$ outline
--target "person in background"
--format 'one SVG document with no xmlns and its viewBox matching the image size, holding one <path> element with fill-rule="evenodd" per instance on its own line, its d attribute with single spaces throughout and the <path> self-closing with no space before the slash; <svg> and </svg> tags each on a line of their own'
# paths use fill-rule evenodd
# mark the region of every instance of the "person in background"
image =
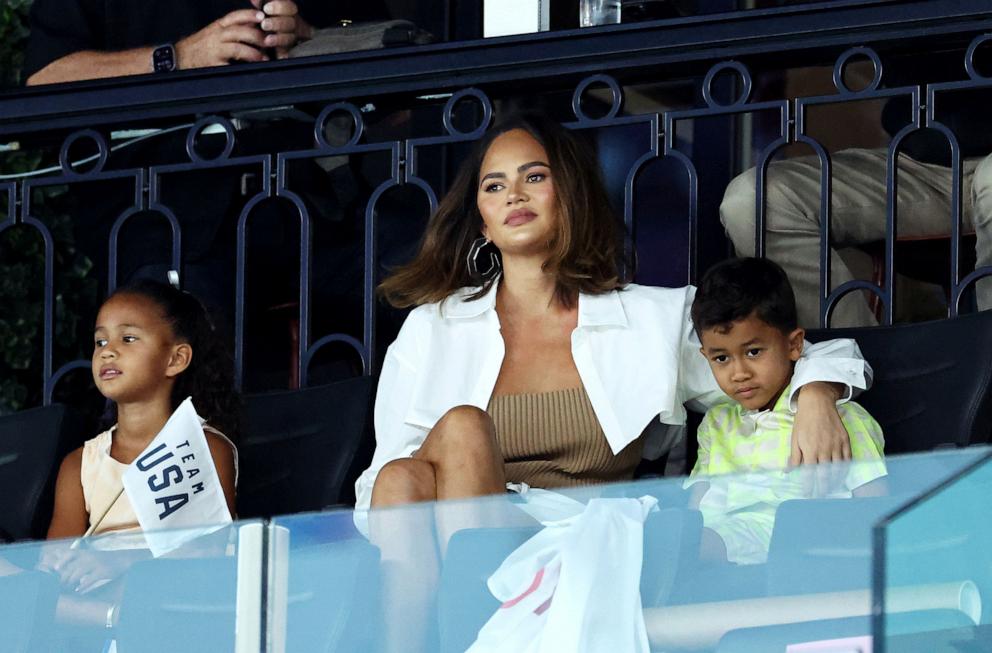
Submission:
<svg viewBox="0 0 992 653">
<path fill-rule="evenodd" d="M 770 162 L 765 195 L 766 256 L 784 268 L 795 290 L 800 323 L 810 326 L 820 325 L 820 239 L 821 223 L 820 188 L 821 166 L 817 156 L 804 156 Z M 829 290 L 858 277 L 854 269 L 871 265 L 867 255 L 855 247 L 884 240 L 886 227 L 888 150 L 882 148 L 851 148 L 831 153 L 831 275 Z M 962 155 L 962 233 L 975 233 L 976 267 L 992 265 L 992 153 L 992 136 L 985 108 L 992 97 L 990 89 L 940 94 L 935 117 L 955 135 Z M 952 184 L 948 138 L 934 130 L 920 130 L 902 142 L 896 162 L 898 219 L 897 228 L 899 237 L 920 238 L 944 237 L 951 233 Z M 721 221 L 739 257 L 754 255 L 757 196 L 756 169 L 752 167 L 729 182 L 719 209 Z M 890 88 L 921 84 L 946 81 L 950 72 L 962 71 L 962 52 L 954 52 L 924 59 L 891 57 L 885 62 L 885 83 Z M 855 291 L 845 294 L 835 305 L 828 327 L 870 326 L 878 323 L 864 293 Z M 881 117 L 882 127 L 893 137 L 907 127 L 912 116 L 909 98 L 903 94 L 886 101 Z M 973 283 L 978 311 L 992 308 L 992 276 Z"/>
<path fill-rule="evenodd" d="M 309 38 L 314 26 L 326 26 L 340 20 L 362 20 L 385 17 L 386 12 L 381 0 L 337 2 L 278 0 L 181 0 L 174 2 L 145 2 L 133 0 L 35 0 L 30 13 L 30 35 L 22 74 L 28 85 L 34 85 L 217 66 L 240 62 L 260 62 L 285 57 L 294 45 Z"/>
</svg>

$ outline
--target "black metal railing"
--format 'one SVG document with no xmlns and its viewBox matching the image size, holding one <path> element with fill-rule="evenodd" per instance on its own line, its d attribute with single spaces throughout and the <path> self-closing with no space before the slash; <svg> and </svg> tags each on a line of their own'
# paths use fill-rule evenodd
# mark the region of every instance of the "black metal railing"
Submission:
<svg viewBox="0 0 992 653">
<path fill-rule="evenodd" d="M 826 322 L 840 297 L 862 290 L 878 296 L 884 324 L 894 320 L 897 224 L 895 159 L 905 138 L 923 128 L 941 132 L 947 140 L 952 189 L 947 315 L 958 314 L 977 279 L 992 269 L 962 269 L 962 151 L 956 134 L 936 108 L 944 95 L 992 88 L 979 63 L 992 26 L 989 3 L 976 0 L 829 2 L 589 29 L 313 58 L 223 69 L 26 89 L 0 96 L 0 139 L 55 163 L 49 173 L 0 179 L 0 242 L 9 228 L 33 229 L 44 244 L 43 338 L 30 372 L 41 390 L 25 403 L 51 403 L 68 373 L 90 365 L 85 359 L 58 360 L 55 344 L 60 309 L 88 316 L 96 306 L 66 307 L 57 287 L 58 241 L 36 200 L 45 191 L 64 190 L 75 231 L 72 244 L 92 260 L 100 290 L 108 292 L 152 259 L 122 263 L 136 237 L 159 232 L 153 265 L 189 272 L 196 257 L 201 283 L 210 283 L 215 268 L 232 274 L 229 310 L 238 382 L 250 387 L 307 384 L 324 348 L 343 345 L 351 350 L 350 370 L 372 375 L 397 319 L 376 304 L 374 290 L 385 266 L 402 260 L 444 188 L 466 144 L 479 139 L 496 115 L 521 106 L 542 106 L 571 128 L 593 134 L 610 191 L 635 239 L 645 283 L 687 283 L 729 251 L 717 213 L 723 189 L 736 172 L 757 167 L 755 251 L 764 253 L 767 173 L 784 148 L 804 146 L 819 158 L 821 174 L 821 321 Z M 857 280 L 832 288 L 830 249 L 831 149 L 820 141 L 823 129 L 844 132 L 849 125 L 815 125 L 815 107 L 889 101 L 895 97 L 908 101 L 906 125 L 888 141 L 888 201 L 882 282 Z M 288 290 L 272 296 L 292 334 L 285 361 L 251 363 L 263 344 L 252 340 L 251 330 L 272 307 L 252 308 L 254 283 L 277 283 L 293 268 Z M 934 54 L 952 62 L 941 79 L 920 77 L 891 86 L 885 72 L 889 60 Z M 825 94 L 794 97 L 758 89 L 796 69 L 833 78 L 834 88 Z M 214 186 L 195 177 L 235 184 L 237 201 L 221 208 L 227 217 L 199 215 L 188 206 L 210 207 Z M 328 196 L 345 177 L 359 187 L 331 220 Z M 851 88 L 844 71 L 858 60 L 870 68 L 872 80 L 863 88 Z M 252 245 L 252 233 L 270 234 L 277 224 L 283 259 L 270 265 L 272 242 Z M 349 305 L 334 285 L 361 288 Z M 292 374 L 275 383 L 266 370 L 285 368 Z M 361 314 L 340 319 L 333 313 L 347 304 Z M 111 220 L 91 222 L 101 208 L 114 213 Z M 271 227 L 252 232 L 259 220 Z"/>
</svg>

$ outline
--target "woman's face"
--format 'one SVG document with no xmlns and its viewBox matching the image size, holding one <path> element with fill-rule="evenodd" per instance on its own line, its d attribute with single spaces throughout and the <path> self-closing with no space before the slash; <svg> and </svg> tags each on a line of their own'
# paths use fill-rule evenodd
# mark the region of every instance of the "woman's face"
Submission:
<svg viewBox="0 0 992 653">
<path fill-rule="evenodd" d="M 492 143 L 484 156 L 479 173 L 479 185 L 477 191 L 477 205 L 483 220 L 483 235 L 492 240 L 504 256 L 541 254 L 547 251 L 558 219 L 555 188 L 545 149 L 533 136 L 521 129 L 515 129 L 498 136 Z"/>
</svg>

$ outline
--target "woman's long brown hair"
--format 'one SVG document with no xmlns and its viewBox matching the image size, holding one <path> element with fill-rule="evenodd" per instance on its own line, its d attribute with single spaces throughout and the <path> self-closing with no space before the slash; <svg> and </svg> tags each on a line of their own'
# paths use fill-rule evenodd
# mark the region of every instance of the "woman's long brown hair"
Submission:
<svg viewBox="0 0 992 653">
<path fill-rule="evenodd" d="M 573 306 L 579 293 L 600 294 L 625 286 L 633 273 L 633 263 L 625 252 L 625 229 L 609 204 L 596 160 L 591 151 L 579 138 L 556 122 L 542 115 L 524 114 L 508 120 L 491 130 L 477 144 L 429 221 L 417 254 L 411 262 L 396 269 L 379 285 L 379 292 L 393 307 L 402 308 L 441 301 L 463 287 L 483 286 L 469 300 L 479 299 L 489 291 L 496 278 L 473 278 L 465 263 L 473 241 L 481 236 L 482 218 L 477 206 L 478 177 L 482 161 L 492 142 L 500 135 L 516 129 L 525 130 L 542 145 L 547 153 L 556 195 L 558 217 L 544 269 L 556 277 L 555 298 L 566 307 Z"/>
</svg>

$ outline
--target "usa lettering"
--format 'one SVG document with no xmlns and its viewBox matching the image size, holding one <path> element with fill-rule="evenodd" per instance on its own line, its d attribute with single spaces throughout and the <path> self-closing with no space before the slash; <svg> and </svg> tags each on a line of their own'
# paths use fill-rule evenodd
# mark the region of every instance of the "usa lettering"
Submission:
<svg viewBox="0 0 992 653">
<path fill-rule="evenodd" d="M 200 473 L 199 467 L 194 467 L 196 456 L 192 453 L 181 456 L 178 461 L 174 460 L 177 456 L 163 443 L 139 458 L 135 463 L 140 472 L 153 472 L 147 476 L 148 488 L 155 493 L 165 492 L 171 487 L 171 492 L 155 498 L 155 502 L 160 508 L 159 520 L 163 520 L 180 509 L 189 502 L 190 492 L 177 491 L 175 487 L 185 479 L 192 479 Z M 192 495 L 204 491 L 203 482 L 192 484 Z M 177 448 L 188 447 L 189 441 L 177 445 Z"/>
</svg>

